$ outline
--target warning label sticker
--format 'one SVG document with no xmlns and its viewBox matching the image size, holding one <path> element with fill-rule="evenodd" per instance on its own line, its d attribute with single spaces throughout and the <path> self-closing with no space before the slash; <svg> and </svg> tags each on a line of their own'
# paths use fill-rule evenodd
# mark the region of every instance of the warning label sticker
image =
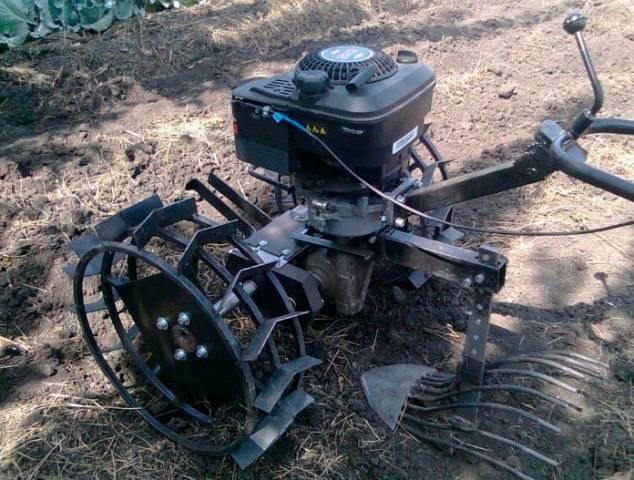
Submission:
<svg viewBox="0 0 634 480">
<path fill-rule="evenodd" d="M 417 126 L 402 137 L 395 141 L 392 146 L 392 154 L 395 154 L 405 147 L 409 143 L 413 140 L 418 136 L 418 126 Z"/>
</svg>

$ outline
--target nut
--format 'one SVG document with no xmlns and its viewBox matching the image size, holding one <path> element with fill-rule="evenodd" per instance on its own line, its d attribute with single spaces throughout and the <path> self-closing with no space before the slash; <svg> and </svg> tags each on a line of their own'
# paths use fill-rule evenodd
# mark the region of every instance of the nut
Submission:
<svg viewBox="0 0 634 480">
<path fill-rule="evenodd" d="M 208 352 L 207 348 L 203 345 L 199 345 L 196 349 L 196 356 L 201 359 L 204 359 L 208 357 Z"/>
<path fill-rule="evenodd" d="M 401 217 L 397 217 L 394 221 L 394 225 L 398 228 L 402 228 L 405 226 L 406 222 L 406 220 L 405 219 Z"/>
<path fill-rule="evenodd" d="M 186 360 L 187 356 L 187 354 L 184 349 L 178 348 L 180 349 L 176 349 L 174 353 L 174 359 L 177 361 L 181 362 Z"/>
<path fill-rule="evenodd" d="M 163 317 L 158 317 L 156 324 L 157 329 L 164 331 L 168 330 L 169 326 L 169 322 L 167 318 Z"/>
<path fill-rule="evenodd" d="M 177 320 L 180 325 L 184 326 L 188 326 L 190 323 L 190 318 L 188 314 L 184 312 L 180 312 L 178 315 L 178 319 Z"/>
</svg>

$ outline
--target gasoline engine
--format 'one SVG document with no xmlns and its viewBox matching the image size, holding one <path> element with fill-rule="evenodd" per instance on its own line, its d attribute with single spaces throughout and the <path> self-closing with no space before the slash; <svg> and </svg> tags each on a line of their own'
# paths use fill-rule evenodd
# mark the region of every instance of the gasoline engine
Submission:
<svg viewBox="0 0 634 480">
<path fill-rule="evenodd" d="M 634 134 L 634 121 L 596 117 L 604 96 L 582 35 L 587 18 L 575 11 L 567 16 L 563 28 L 575 36 L 595 94 L 594 104 L 567 125 L 548 120 L 539 126 L 534 143 L 513 161 L 449 178 L 445 160 L 430 139 L 425 118 L 431 108 L 435 75 L 413 52 L 402 50 L 393 58 L 377 49 L 353 44 L 322 47 L 306 55 L 293 71 L 239 85 L 232 94 L 236 156 L 249 165 L 248 174 L 272 186 L 277 213 L 273 218 L 212 172 L 207 185 L 195 178 L 186 185 L 219 214 L 213 220 L 198 213 L 195 197 L 164 206 L 156 194 L 95 225 L 93 232 L 69 242 L 81 260 L 65 270 L 73 278 L 76 310 L 91 352 L 118 392 L 151 426 L 170 439 L 201 454 L 231 455 L 242 469 L 253 463 L 288 429 L 296 415 L 314 401 L 302 387 L 304 373 L 322 362 L 306 353 L 304 336 L 319 311 L 350 317 L 362 310 L 374 265 L 398 268 L 400 280 L 413 289 L 421 288 L 432 275 L 453 281 L 473 292 L 461 363 L 455 372 L 440 372 L 424 365 L 391 365 L 367 371 L 360 379 L 370 405 L 392 430 L 399 426 L 426 441 L 481 458 L 522 479 L 533 478 L 503 459 L 508 448 L 554 467 L 557 461 L 527 444 L 521 430 L 538 428 L 557 433 L 551 411 L 576 408 L 573 402 L 551 391 L 578 392 L 579 388 L 554 376 L 566 376 L 577 382 L 606 375 L 607 364 L 569 351 L 530 352 L 496 360 L 486 357 L 492 296 L 504 286 L 506 257 L 485 244 L 474 250 L 456 245 L 464 232 L 564 235 L 569 232 L 510 232 L 457 225 L 452 219 L 452 205 L 538 181 L 557 170 L 625 198 L 634 201 L 634 183 L 587 165 L 585 152 L 576 141 L 584 133 Z M 514 422 L 520 428 L 493 433 L 500 416 Z"/>
</svg>

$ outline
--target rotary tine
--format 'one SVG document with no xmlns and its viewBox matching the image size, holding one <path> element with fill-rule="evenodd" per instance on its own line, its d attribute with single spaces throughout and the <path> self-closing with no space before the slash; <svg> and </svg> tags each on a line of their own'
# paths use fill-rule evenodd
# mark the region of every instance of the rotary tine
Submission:
<svg viewBox="0 0 634 480">
<path fill-rule="evenodd" d="M 184 250 L 179 260 L 176 271 L 180 274 L 194 275 L 195 264 L 196 260 L 196 253 L 199 248 L 207 244 L 214 243 L 218 243 L 236 234 L 237 224 L 236 220 L 223 224 L 209 227 L 198 230 L 190 240 Z"/>
<path fill-rule="evenodd" d="M 153 195 L 120 211 L 116 214 L 100 222 L 94 227 L 95 231 L 71 240 L 69 244 L 72 251 L 80 258 L 89 250 L 99 245 L 104 241 L 122 240 L 155 209 L 164 207 L 158 195 Z M 104 254 L 97 254 L 88 264 L 84 276 L 97 276 L 100 272 Z M 103 297 L 94 302 L 85 304 L 85 313 L 92 313 L 107 310 Z M 77 264 L 69 264 L 61 268 L 69 277 L 74 278 Z M 117 263 L 125 257 L 120 253 L 116 253 L 113 258 L 113 264 Z M 115 292 L 114 301 L 119 299 Z"/>
<path fill-rule="evenodd" d="M 210 190 L 197 179 L 191 179 L 186 185 L 186 189 L 195 191 L 207 202 L 229 221 L 236 220 L 238 223 L 237 227 L 243 234 L 248 235 L 252 234 L 255 230 L 254 226 L 249 223 L 248 220 L 236 212 L 230 207 L 214 193 Z"/>
<path fill-rule="evenodd" d="M 134 241 L 137 248 L 142 249 L 154 236 L 158 236 L 161 229 L 184 220 L 191 220 L 196 211 L 196 206 L 194 198 L 189 198 L 154 210 L 134 229 L 133 234 Z"/>
<path fill-rule="evenodd" d="M 122 210 L 99 223 L 94 227 L 100 240 L 105 241 L 121 241 L 149 215 L 153 210 L 163 208 L 163 204 L 158 195 L 153 195 Z"/>
<path fill-rule="evenodd" d="M 237 207 L 244 212 L 251 218 L 261 225 L 264 226 L 271 222 L 271 218 L 258 207 L 240 194 L 224 181 L 221 178 L 210 172 L 208 179 L 209 184 L 228 199 L 232 203 Z"/>
<path fill-rule="evenodd" d="M 243 268 L 234 275 L 227 287 L 223 297 L 216 308 L 217 311 L 223 311 L 228 305 L 232 305 L 236 302 L 232 299 L 235 297 L 234 290 L 237 284 L 243 282 L 248 279 L 256 276 L 260 274 L 271 270 L 277 263 L 277 260 L 265 263 L 259 263 L 252 266 Z"/>
<path fill-rule="evenodd" d="M 314 402 L 314 399 L 302 389 L 297 389 L 286 397 L 279 401 L 275 407 L 257 426 L 253 433 L 240 442 L 237 449 L 231 455 L 241 469 L 245 469 L 259 458 L 263 453 L 275 443 L 288 428 L 297 414 Z"/>
<path fill-rule="evenodd" d="M 293 312 L 273 318 L 267 320 L 260 325 L 254 334 L 250 344 L 243 350 L 241 358 L 242 361 L 254 361 L 258 358 L 272 334 L 275 327 L 278 323 L 305 315 L 311 312 L 307 311 L 303 311 L 299 312 Z"/>
</svg>

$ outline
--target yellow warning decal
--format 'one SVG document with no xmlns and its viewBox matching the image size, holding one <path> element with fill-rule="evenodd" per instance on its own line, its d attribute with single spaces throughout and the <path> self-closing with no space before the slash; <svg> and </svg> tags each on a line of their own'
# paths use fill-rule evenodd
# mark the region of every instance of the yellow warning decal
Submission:
<svg viewBox="0 0 634 480">
<path fill-rule="evenodd" d="M 324 127 L 322 126 L 313 125 L 307 124 L 306 127 L 309 131 L 313 133 L 322 135 L 326 135 L 327 133 Z"/>
</svg>

